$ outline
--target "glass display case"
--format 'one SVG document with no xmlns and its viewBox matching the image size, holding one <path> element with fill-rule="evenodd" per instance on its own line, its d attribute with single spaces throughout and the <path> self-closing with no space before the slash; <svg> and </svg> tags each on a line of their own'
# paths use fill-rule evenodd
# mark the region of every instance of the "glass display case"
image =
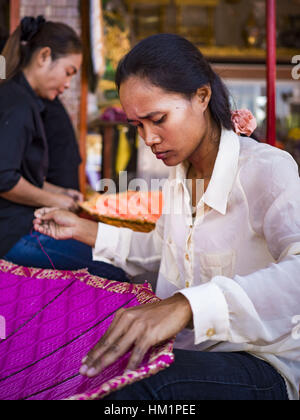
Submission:
<svg viewBox="0 0 300 420">
<path fill-rule="evenodd" d="M 265 0 L 123 0 L 128 12 L 131 31 L 131 39 L 134 43 L 147 36 L 160 32 L 170 32 L 182 35 L 201 47 L 204 54 L 212 60 L 231 62 L 229 61 L 261 62 L 265 60 L 266 54 L 266 27 Z M 278 62 L 290 62 L 290 58 L 300 49 L 300 0 L 277 0 L 277 24 Z"/>
<path fill-rule="evenodd" d="M 114 76 L 118 61 L 130 48 L 140 40 L 150 35 L 165 32 L 180 34 L 199 46 L 204 55 L 213 63 L 226 63 L 263 64 L 266 60 L 266 0 L 102 0 L 105 31 L 106 59 L 106 72 L 100 83 L 99 91 L 103 93 L 101 101 L 104 106 L 108 102 L 117 101 L 117 94 L 114 84 Z M 300 0 L 277 0 L 277 58 L 278 64 L 290 64 L 293 57 L 299 54 L 300 42 Z"/>
<path fill-rule="evenodd" d="M 265 80 L 227 80 L 226 83 L 231 95 L 232 106 L 237 109 L 248 108 L 256 116 L 258 124 L 257 135 L 262 140 L 266 140 L 266 105 L 267 101 L 266 92 L 266 85 Z M 276 91 L 276 106 L 277 128 L 277 138 L 278 142 L 285 144 L 288 139 L 289 132 L 295 128 L 300 127 L 300 114 L 299 110 L 300 102 L 300 84 L 296 81 L 278 81 Z"/>
<path fill-rule="evenodd" d="M 276 89 L 276 127 L 277 141 L 276 146 L 281 148 L 291 153 L 300 166 L 300 85 L 298 81 L 278 81 Z M 255 133 L 259 140 L 266 141 L 266 105 L 267 101 L 266 92 L 265 80 L 231 80 L 226 82 L 231 95 L 232 107 L 239 109 L 246 108 L 250 109 L 257 119 L 258 127 Z"/>
</svg>

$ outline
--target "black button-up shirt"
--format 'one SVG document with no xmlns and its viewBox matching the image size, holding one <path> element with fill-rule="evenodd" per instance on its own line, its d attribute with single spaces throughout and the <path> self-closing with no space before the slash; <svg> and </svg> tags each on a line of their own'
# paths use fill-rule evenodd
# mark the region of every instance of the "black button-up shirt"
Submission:
<svg viewBox="0 0 300 420">
<path fill-rule="evenodd" d="M 43 123 L 41 117 L 45 109 L 45 105 L 32 89 L 22 72 L 11 79 L 0 85 L 0 192 L 7 192 L 13 189 L 22 177 L 38 188 L 42 188 L 48 171 L 48 148 Z M 22 236 L 30 233 L 35 209 L 31 207 L 17 204 L 0 197 L 0 259 L 8 252 Z"/>
<path fill-rule="evenodd" d="M 47 177 L 47 181 L 58 186 L 79 190 L 79 173 L 78 171 L 81 161 L 77 139 L 71 120 L 66 110 L 60 100 L 58 98 L 53 101 L 48 100 L 44 100 L 45 110 L 43 113 L 43 120 L 48 144 L 49 154 L 49 165 Z"/>
</svg>

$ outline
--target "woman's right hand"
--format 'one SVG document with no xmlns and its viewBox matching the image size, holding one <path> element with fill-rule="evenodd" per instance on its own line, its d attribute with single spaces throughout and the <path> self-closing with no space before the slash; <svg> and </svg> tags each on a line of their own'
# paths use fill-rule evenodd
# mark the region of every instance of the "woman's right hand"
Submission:
<svg viewBox="0 0 300 420">
<path fill-rule="evenodd" d="M 64 210 L 56 208 L 43 208 L 35 211 L 35 218 L 33 222 L 35 230 L 40 233 L 51 237 L 57 240 L 62 240 L 73 239 L 75 234 L 76 228 L 80 220 L 79 217 L 69 211 Z"/>
</svg>

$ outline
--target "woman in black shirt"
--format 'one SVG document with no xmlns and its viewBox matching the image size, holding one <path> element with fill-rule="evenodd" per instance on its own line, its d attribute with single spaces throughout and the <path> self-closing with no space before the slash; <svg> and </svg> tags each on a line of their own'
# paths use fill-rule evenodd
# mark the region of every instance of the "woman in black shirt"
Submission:
<svg viewBox="0 0 300 420">
<path fill-rule="evenodd" d="M 74 30 L 62 23 L 46 22 L 41 16 L 36 19 L 27 17 L 22 20 L 21 24 L 7 42 L 2 54 L 6 57 L 8 80 L 0 84 L 0 257 L 21 265 L 45 268 L 52 268 L 51 263 L 41 248 L 41 244 L 57 269 L 73 270 L 88 267 L 91 273 L 118 280 L 126 279 L 123 271 L 104 263 L 96 263 L 92 261 L 92 249 L 72 240 L 63 242 L 52 240 L 37 233 L 31 234 L 33 217 L 35 209 L 41 207 L 57 207 L 75 211 L 81 195 L 76 191 L 58 187 L 46 181 L 48 170 L 48 149 L 43 120 L 45 109 L 44 99 L 53 101 L 68 87 L 73 76 L 79 71 L 82 60 L 82 46 L 80 40 Z"/>
<path fill-rule="evenodd" d="M 48 171 L 46 180 L 50 183 L 68 189 L 79 190 L 79 167 L 81 160 L 78 144 L 72 122 L 63 104 L 58 97 L 54 101 L 44 100 L 45 107 L 45 111 L 43 114 L 43 121 L 47 138 L 49 162 Z"/>
</svg>

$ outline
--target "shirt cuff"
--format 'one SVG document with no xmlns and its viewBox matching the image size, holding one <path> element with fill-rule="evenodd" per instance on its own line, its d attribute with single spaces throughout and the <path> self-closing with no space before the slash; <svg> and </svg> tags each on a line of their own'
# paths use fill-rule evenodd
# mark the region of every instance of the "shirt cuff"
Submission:
<svg viewBox="0 0 300 420">
<path fill-rule="evenodd" d="M 229 316 L 229 312 L 226 300 L 220 288 L 215 284 L 210 282 L 206 284 L 181 290 L 175 293 L 182 293 L 189 302 L 193 313 L 193 317 L 195 340 L 195 345 L 199 344 L 208 340 L 221 341 L 229 341 L 229 335 L 230 325 Z"/>
<path fill-rule="evenodd" d="M 96 261 L 106 262 L 112 264 L 113 264 L 117 246 L 119 241 L 119 228 L 114 226 L 109 225 L 102 223 L 98 223 L 98 230 L 96 242 L 95 247 L 93 250 L 93 260 Z"/>
<path fill-rule="evenodd" d="M 288 256 L 295 255 L 300 255 L 300 242 L 297 242 L 292 244 L 283 251 L 279 258 L 277 262 L 279 262 L 281 261 Z"/>
</svg>

